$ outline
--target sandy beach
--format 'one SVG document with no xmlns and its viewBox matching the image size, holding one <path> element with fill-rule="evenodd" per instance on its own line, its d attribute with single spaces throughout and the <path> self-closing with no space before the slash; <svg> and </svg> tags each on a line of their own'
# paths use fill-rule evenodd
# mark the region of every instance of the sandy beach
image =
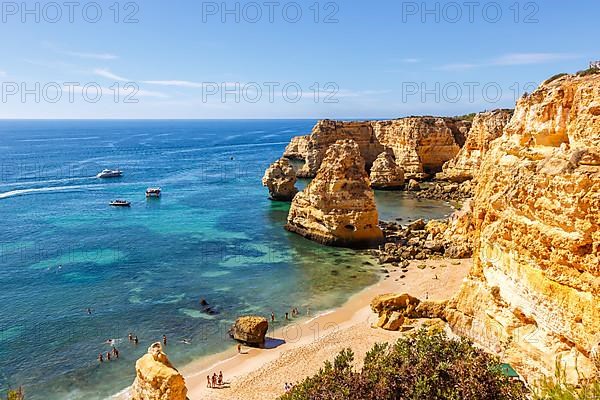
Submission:
<svg viewBox="0 0 600 400">
<path fill-rule="evenodd" d="M 450 298 L 459 288 L 471 265 L 471 260 L 441 260 L 412 261 L 406 273 L 395 267 L 389 270 L 389 277 L 384 277 L 376 284 L 354 295 L 341 307 L 314 317 L 299 318 L 297 322 L 269 332 L 268 336 L 279 341 L 280 345 L 270 349 L 243 348 L 242 354 L 237 354 L 236 348 L 197 361 L 182 369 L 189 392 L 189 400 L 210 399 L 232 399 L 257 400 L 274 399 L 284 393 L 284 383 L 289 382 L 296 383 L 317 372 L 325 360 L 332 360 L 339 351 L 348 347 L 353 349 L 358 365 L 367 351 L 376 343 L 395 341 L 401 334 L 371 327 L 377 316 L 370 310 L 369 303 L 378 294 L 407 292 L 421 299 L 442 300 Z M 221 389 L 208 389 L 206 376 L 223 371 L 226 387 Z"/>
</svg>

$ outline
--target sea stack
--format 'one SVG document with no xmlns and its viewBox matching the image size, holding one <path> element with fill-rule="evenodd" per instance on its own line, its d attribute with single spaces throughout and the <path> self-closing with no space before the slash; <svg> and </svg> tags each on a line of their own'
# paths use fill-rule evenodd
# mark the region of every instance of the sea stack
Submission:
<svg viewBox="0 0 600 400">
<path fill-rule="evenodd" d="M 391 152 L 386 151 L 381 153 L 374 162 L 370 172 L 371 187 L 375 189 L 395 189 L 402 188 L 405 182 L 404 177 L 404 170 L 396 164 Z"/>
<path fill-rule="evenodd" d="M 501 137 L 494 142 L 484 158 L 479 173 L 473 205 L 474 266 L 458 295 L 454 298 L 446 312 L 446 317 L 455 333 L 473 338 L 488 349 L 501 353 L 508 362 L 515 361 L 520 369 L 531 377 L 541 374 L 552 375 L 558 359 L 565 368 L 568 381 L 577 381 L 580 376 L 591 376 L 595 373 L 592 353 L 600 338 L 600 109 L 600 73 L 580 76 L 567 75 L 545 82 L 536 91 L 519 99 L 514 115 Z"/>
<path fill-rule="evenodd" d="M 162 345 L 157 342 L 150 346 L 147 354 L 140 358 L 136 363 L 136 377 L 131 389 L 131 400 L 186 400 L 187 396 L 187 390 L 183 376 L 177 371 L 169 361 L 166 355 L 162 350 Z"/>
<path fill-rule="evenodd" d="M 293 168 L 287 158 L 281 158 L 272 164 L 265 172 L 265 174 L 262 180 L 263 186 L 269 187 L 268 188 L 271 200 L 284 201 L 291 201 L 298 191 L 295 185 L 297 178 Z"/>
<path fill-rule="evenodd" d="M 373 193 L 365 167 L 365 162 L 361 155 L 359 147 L 353 140 L 341 140 L 329 147 L 314 180 L 303 190 L 294 197 L 289 213 L 286 229 L 326 245 L 355 248 L 369 247 L 379 243 L 383 238 L 383 234 L 378 225 L 378 214 Z"/>
</svg>

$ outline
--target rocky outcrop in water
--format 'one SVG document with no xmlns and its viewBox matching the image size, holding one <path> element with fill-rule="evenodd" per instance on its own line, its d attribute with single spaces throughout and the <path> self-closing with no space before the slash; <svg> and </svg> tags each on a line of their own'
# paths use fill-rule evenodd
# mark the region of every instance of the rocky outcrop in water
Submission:
<svg viewBox="0 0 600 400">
<path fill-rule="evenodd" d="M 281 158 L 275 162 L 267 169 L 263 178 L 262 179 L 263 186 L 268 187 L 270 198 L 274 200 L 283 201 L 291 201 L 298 191 L 295 186 L 297 180 L 295 171 L 289 161 L 285 158 Z"/>
<path fill-rule="evenodd" d="M 474 267 L 459 293 L 452 301 L 445 314 L 455 332 L 472 338 L 490 349 L 498 352 L 531 377 L 540 372 L 551 376 L 558 356 L 566 368 L 568 380 L 577 381 L 577 372 L 590 377 L 593 373 L 592 350 L 600 339 L 600 74 L 584 76 L 564 76 L 543 84 L 533 93 L 519 100 L 514 115 L 502 135 L 485 155 L 479 173 L 473 206 L 472 218 L 475 248 Z"/>
<path fill-rule="evenodd" d="M 420 179 L 440 171 L 444 163 L 456 156 L 465 142 L 470 126 L 469 121 L 450 118 L 422 117 L 411 117 L 394 120 L 350 122 L 323 120 L 317 123 L 307 138 L 294 138 L 286 150 L 286 154 L 292 156 L 302 154 L 305 164 L 297 175 L 303 177 L 315 177 L 329 146 L 340 140 L 351 139 L 357 143 L 368 170 L 379 155 L 386 150 L 391 151 L 397 163 L 405 172 L 406 177 Z"/>
<path fill-rule="evenodd" d="M 484 156 L 488 150 L 492 141 L 500 137 L 513 114 L 513 110 L 497 110 L 493 111 L 481 113 L 476 115 L 464 146 L 461 149 L 457 156 L 444 164 L 442 173 L 438 174 L 437 178 L 457 182 L 462 182 L 473 179 L 477 174 Z"/>
<path fill-rule="evenodd" d="M 384 236 L 378 225 L 378 216 L 374 196 L 365 168 L 365 162 L 361 155 L 359 146 L 353 140 L 342 140 L 330 146 L 316 176 L 308 186 L 294 197 L 288 216 L 286 229 L 326 245 L 349 247 L 368 247 L 380 242 Z"/>
<path fill-rule="evenodd" d="M 231 329 L 231 336 L 236 340 L 255 346 L 262 346 L 265 342 L 265 336 L 268 330 L 268 322 L 266 318 L 255 316 L 242 316 L 237 319 Z"/>
<path fill-rule="evenodd" d="M 307 135 L 305 136 L 301 136 L 293 137 L 290 142 L 287 146 L 284 152 L 283 157 L 290 159 L 304 160 L 306 158 L 308 142 L 310 137 Z"/>
<path fill-rule="evenodd" d="M 386 151 L 380 154 L 374 162 L 371 169 L 370 175 L 371 187 L 375 189 L 396 189 L 404 187 L 404 170 L 397 165 L 391 153 Z"/>
<path fill-rule="evenodd" d="M 141 358 L 136 363 L 136 377 L 131 389 L 131 400 L 186 400 L 187 396 L 187 390 L 183 376 L 174 368 L 163 351 L 160 343 L 155 343 L 148 348 L 148 353 Z"/>
</svg>

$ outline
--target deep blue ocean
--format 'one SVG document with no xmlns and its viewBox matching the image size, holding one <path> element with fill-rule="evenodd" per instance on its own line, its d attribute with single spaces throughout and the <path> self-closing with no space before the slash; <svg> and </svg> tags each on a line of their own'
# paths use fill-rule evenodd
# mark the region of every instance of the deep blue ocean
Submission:
<svg viewBox="0 0 600 400">
<path fill-rule="evenodd" d="M 378 268 L 369 264 L 368 257 L 349 250 L 324 247 L 283 230 L 289 204 L 270 201 L 260 181 L 266 167 L 280 156 L 291 137 L 310 132 L 315 120 L 209 120 L 201 121 L 0 121 L 0 396 L 10 387 L 24 386 L 28 400 L 104 399 L 130 385 L 135 377 L 134 364 L 151 343 L 168 335 L 168 357 L 179 367 L 201 356 L 221 351 L 232 345 L 225 332 L 239 314 L 269 315 L 273 310 L 280 318 L 293 307 L 314 312 L 335 307 L 357 291 L 378 280 Z M 451 211 L 447 204 L 413 199 L 402 193 L 377 192 L 377 202 L 381 219 L 441 218 Z M 121 359 L 99 364 L 96 356 L 111 349 L 105 340 L 116 339 Z M 124 177 L 104 181 L 94 177 L 103 168 L 118 168 L 124 171 Z M 149 185 L 163 188 L 163 198 L 146 200 L 144 193 Z M 109 201 L 119 199 L 132 201 L 129 209 L 110 208 Z M 206 299 L 217 314 L 205 313 L 198 301 Z M 137 347 L 126 339 L 130 331 L 140 338 Z"/>
</svg>

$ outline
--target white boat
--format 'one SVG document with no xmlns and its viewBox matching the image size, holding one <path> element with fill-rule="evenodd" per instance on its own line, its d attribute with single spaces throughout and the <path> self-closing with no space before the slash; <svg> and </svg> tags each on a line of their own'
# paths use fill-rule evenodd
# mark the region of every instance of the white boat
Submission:
<svg viewBox="0 0 600 400">
<path fill-rule="evenodd" d="M 154 197 L 160 197 L 161 193 L 161 188 L 160 188 L 156 187 L 158 188 L 147 188 L 146 191 L 146 196 L 147 198 Z"/>
<path fill-rule="evenodd" d="M 116 169 L 118 170 L 116 170 L 105 169 L 98 174 L 97 173 L 97 178 L 113 178 L 120 177 L 123 175 L 123 171 Z"/>
<path fill-rule="evenodd" d="M 131 203 L 129 201 L 123 200 L 117 200 L 110 202 L 110 205 L 116 207 L 130 207 Z"/>
</svg>

